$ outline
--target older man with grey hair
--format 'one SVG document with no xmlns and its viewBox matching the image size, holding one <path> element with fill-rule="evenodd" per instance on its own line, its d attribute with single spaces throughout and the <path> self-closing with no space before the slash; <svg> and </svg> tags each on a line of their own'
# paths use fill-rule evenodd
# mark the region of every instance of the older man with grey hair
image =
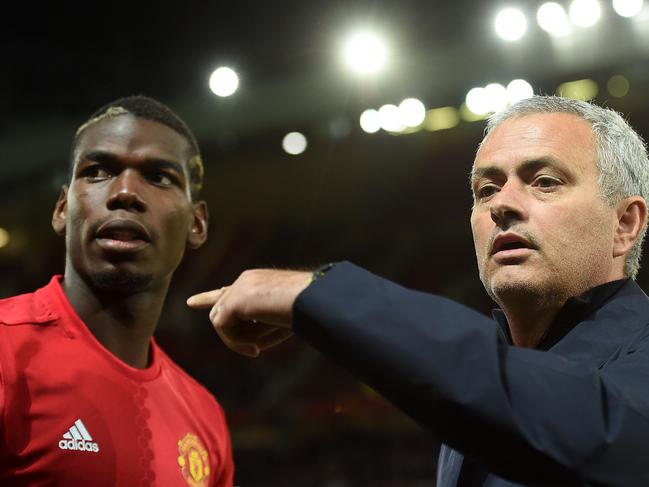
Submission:
<svg viewBox="0 0 649 487">
<path fill-rule="evenodd" d="M 491 117 L 471 172 L 471 187 L 474 199 L 471 221 L 480 278 L 489 295 L 499 306 L 492 320 L 445 298 L 407 290 L 345 262 L 312 272 L 257 270 L 245 272 L 230 286 L 189 298 L 190 307 L 211 307 L 210 318 L 227 347 L 251 357 L 296 333 L 375 388 L 444 442 L 438 468 L 437 486 L 648 486 L 649 477 L 649 299 L 635 283 L 647 221 L 649 166 L 644 142 L 616 112 L 592 104 L 553 97 L 533 97 Z"/>
</svg>

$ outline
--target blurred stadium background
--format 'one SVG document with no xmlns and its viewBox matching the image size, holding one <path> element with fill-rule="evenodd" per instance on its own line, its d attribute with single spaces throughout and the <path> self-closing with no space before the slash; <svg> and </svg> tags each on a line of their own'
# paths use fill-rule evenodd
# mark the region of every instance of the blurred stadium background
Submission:
<svg viewBox="0 0 649 487">
<path fill-rule="evenodd" d="M 175 108 L 197 134 L 206 164 L 205 197 L 211 210 L 209 243 L 190 255 L 177 273 L 157 339 L 182 366 L 212 390 L 228 412 L 237 464 L 236 484 L 243 486 L 434 486 L 437 441 L 362 384 L 296 338 L 255 361 L 236 356 L 219 343 L 203 313 L 187 311 L 183 300 L 193 292 L 227 284 L 247 267 L 304 267 L 345 259 L 413 288 L 440 293 L 488 313 L 492 307 L 477 278 L 468 218 L 471 204 L 467 175 L 488 114 L 531 92 L 590 99 L 623 112 L 645 138 L 649 136 L 649 6 L 641 0 L 561 0 L 550 5 L 534 1 L 315 0 L 285 2 L 114 2 L 83 6 L 69 3 L 14 4 L 16 11 L 1 20 L 3 74 L 0 83 L 0 297 L 31 290 L 63 270 L 63 243 L 50 229 L 51 210 L 67 172 L 68 149 L 75 130 L 95 108 L 117 97 L 143 92 Z M 649 290 L 649 271 L 640 273 L 639 283 Z"/>
</svg>

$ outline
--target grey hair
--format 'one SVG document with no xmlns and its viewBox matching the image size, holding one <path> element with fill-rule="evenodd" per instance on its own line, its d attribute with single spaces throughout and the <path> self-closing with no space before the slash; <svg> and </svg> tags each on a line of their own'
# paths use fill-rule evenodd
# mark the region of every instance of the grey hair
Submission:
<svg viewBox="0 0 649 487">
<path fill-rule="evenodd" d="M 649 163 L 646 146 L 642 138 L 617 111 L 587 102 L 554 96 L 535 96 L 520 101 L 502 111 L 493 114 L 488 120 L 485 132 L 485 138 L 498 126 L 509 119 L 537 113 L 566 113 L 575 115 L 590 124 L 595 139 L 599 174 L 598 182 L 601 196 L 612 207 L 625 197 L 638 195 L 649 202 Z M 637 278 L 646 230 L 646 225 L 641 231 L 634 245 L 627 255 L 625 266 L 625 274 L 633 279 Z"/>
</svg>

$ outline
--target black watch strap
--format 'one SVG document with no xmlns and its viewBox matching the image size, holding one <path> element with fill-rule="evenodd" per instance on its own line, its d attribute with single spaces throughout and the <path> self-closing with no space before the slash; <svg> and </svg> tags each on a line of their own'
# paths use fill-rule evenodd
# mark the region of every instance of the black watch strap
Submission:
<svg viewBox="0 0 649 487">
<path fill-rule="evenodd" d="M 319 267 L 312 272 L 311 282 L 313 282 L 324 276 L 335 264 L 333 263 L 328 263 Z"/>
</svg>

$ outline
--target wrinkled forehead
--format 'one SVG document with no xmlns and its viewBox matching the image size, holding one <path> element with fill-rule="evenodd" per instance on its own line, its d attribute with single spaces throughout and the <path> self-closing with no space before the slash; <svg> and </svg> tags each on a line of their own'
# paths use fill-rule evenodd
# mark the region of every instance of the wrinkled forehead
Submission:
<svg viewBox="0 0 649 487">
<path fill-rule="evenodd" d="M 478 167 L 545 158 L 550 158 L 561 161 L 577 170 L 588 171 L 597 171 L 597 147 L 591 124 L 576 115 L 568 113 L 535 113 L 518 116 L 502 122 L 486 135 L 478 148 L 473 165 L 473 172 Z"/>
</svg>

